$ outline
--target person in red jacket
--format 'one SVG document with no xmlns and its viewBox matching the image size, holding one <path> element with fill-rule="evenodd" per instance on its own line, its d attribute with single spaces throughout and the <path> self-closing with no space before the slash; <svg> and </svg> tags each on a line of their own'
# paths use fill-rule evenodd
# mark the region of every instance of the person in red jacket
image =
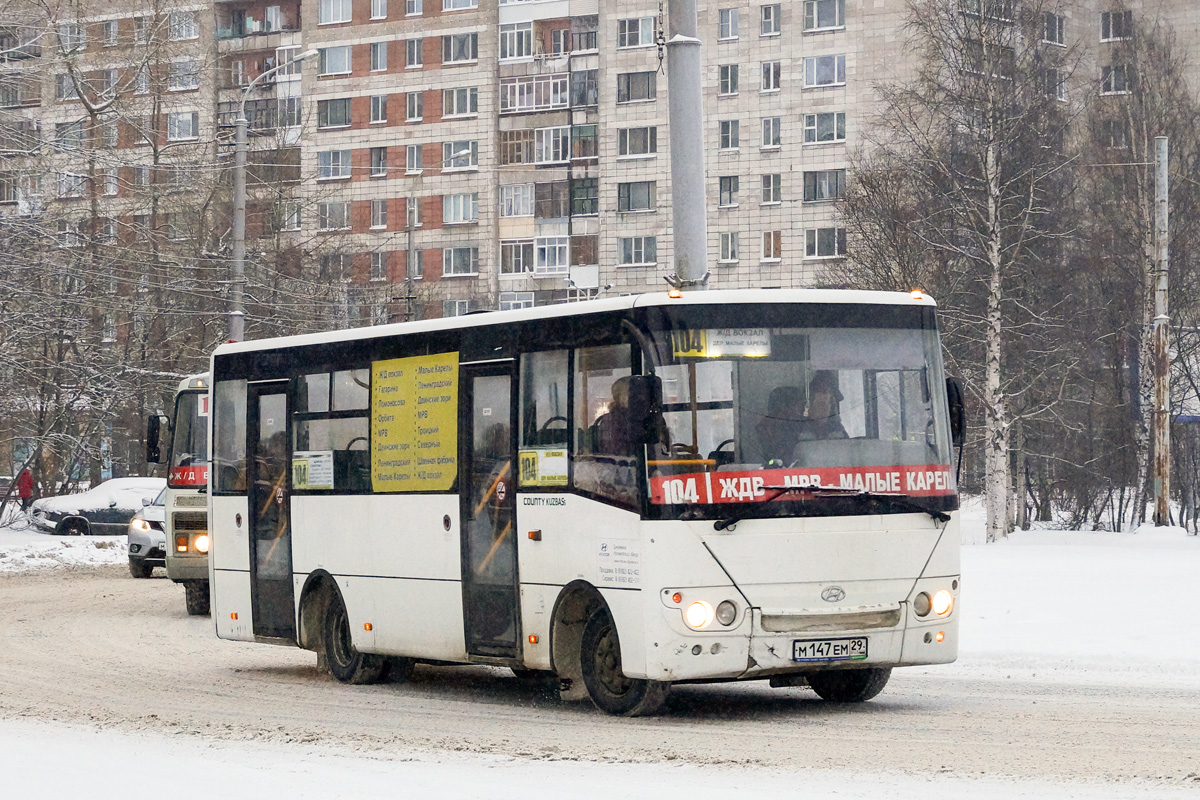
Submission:
<svg viewBox="0 0 1200 800">
<path fill-rule="evenodd" d="M 27 511 L 32 503 L 33 487 L 33 481 L 32 476 L 28 469 L 24 469 L 17 478 L 17 488 L 21 503 L 22 510 Z"/>
</svg>

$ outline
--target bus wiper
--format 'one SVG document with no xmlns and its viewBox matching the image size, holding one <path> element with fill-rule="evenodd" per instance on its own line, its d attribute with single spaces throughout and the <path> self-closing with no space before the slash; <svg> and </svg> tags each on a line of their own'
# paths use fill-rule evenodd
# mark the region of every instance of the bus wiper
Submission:
<svg viewBox="0 0 1200 800">
<path fill-rule="evenodd" d="M 788 493 L 800 493 L 800 500 L 809 500 L 819 497 L 855 497 L 871 500 L 885 504 L 891 510 L 929 514 L 935 521 L 946 522 L 950 521 L 950 516 L 943 511 L 930 509 L 914 501 L 905 495 L 879 493 L 851 488 L 830 486 L 764 486 L 764 490 L 773 490 L 775 492 L 758 503 L 768 503 Z M 744 508 L 740 513 L 714 523 L 714 529 L 718 531 L 725 530 L 745 519 L 758 507 L 757 503 Z"/>
</svg>

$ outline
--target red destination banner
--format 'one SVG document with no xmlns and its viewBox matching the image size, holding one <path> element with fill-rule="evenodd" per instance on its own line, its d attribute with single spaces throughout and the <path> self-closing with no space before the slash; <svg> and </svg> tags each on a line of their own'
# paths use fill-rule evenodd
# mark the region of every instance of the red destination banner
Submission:
<svg viewBox="0 0 1200 800">
<path fill-rule="evenodd" d="M 906 465 L 894 466 L 816 468 L 705 472 L 651 477 L 651 499 L 654 504 L 714 504 L 764 501 L 773 491 L 767 487 L 789 486 L 827 488 L 919 497 L 946 496 L 955 494 L 949 465 Z"/>
<path fill-rule="evenodd" d="M 208 481 L 208 466 L 203 464 L 198 466 L 187 466 L 171 467 L 169 474 L 168 483 L 173 487 L 182 487 L 205 486 Z"/>
</svg>

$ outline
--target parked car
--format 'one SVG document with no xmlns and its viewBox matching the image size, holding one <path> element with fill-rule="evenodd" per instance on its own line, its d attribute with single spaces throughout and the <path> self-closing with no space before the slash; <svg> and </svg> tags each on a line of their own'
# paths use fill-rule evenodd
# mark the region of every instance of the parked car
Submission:
<svg viewBox="0 0 1200 800">
<path fill-rule="evenodd" d="M 165 567 L 165 489 L 154 500 L 137 512 L 129 522 L 128 533 L 128 552 L 130 574 L 135 578 L 150 578 L 154 567 Z"/>
<path fill-rule="evenodd" d="M 166 480 L 161 478 L 132 477 L 111 479 L 81 493 L 40 499 L 34 502 L 32 509 L 32 519 L 35 526 L 53 534 L 66 535 L 124 535 L 134 514 L 143 508 L 143 498 L 150 503 L 165 488 Z"/>
</svg>

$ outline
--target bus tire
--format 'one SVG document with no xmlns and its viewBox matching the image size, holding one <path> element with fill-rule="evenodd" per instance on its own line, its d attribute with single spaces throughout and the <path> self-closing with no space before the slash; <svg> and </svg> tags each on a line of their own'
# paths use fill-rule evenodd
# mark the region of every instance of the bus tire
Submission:
<svg viewBox="0 0 1200 800">
<path fill-rule="evenodd" d="M 581 671 L 585 686 L 592 701 L 601 711 L 618 716 L 647 716 L 656 714 L 664 704 L 670 688 L 670 683 L 626 677 L 622 671 L 619 640 L 613 620 L 607 609 L 599 608 L 592 613 L 584 628 L 580 648 Z"/>
<path fill-rule="evenodd" d="M 335 679 L 343 683 L 359 685 L 381 682 L 390 666 L 386 657 L 358 652 L 352 643 L 347 612 L 341 599 L 335 594 L 328 604 L 325 620 L 323 641 L 326 666 Z"/>
<path fill-rule="evenodd" d="M 874 698 L 884 689 L 890 677 L 891 668 L 870 668 L 866 669 L 856 669 L 834 670 L 810 673 L 806 677 L 811 688 L 824 700 L 832 702 L 849 703 L 865 702 Z"/>
<path fill-rule="evenodd" d="M 194 616 L 208 615 L 210 610 L 209 586 L 207 581 L 188 581 L 184 583 L 185 597 L 185 604 L 188 614 Z"/>
</svg>

